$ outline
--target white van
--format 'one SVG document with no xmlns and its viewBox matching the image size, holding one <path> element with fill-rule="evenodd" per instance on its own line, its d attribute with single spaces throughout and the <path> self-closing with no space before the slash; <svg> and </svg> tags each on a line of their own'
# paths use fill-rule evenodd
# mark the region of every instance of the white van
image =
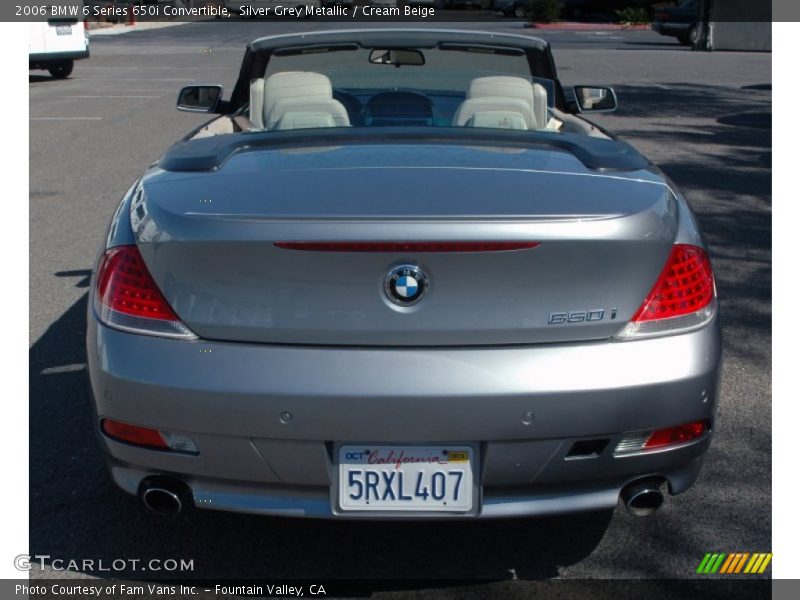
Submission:
<svg viewBox="0 0 800 600">
<path fill-rule="evenodd" d="M 61 79 L 69 76 L 72 72 L 75 60 L 89 58 L 89 39 L 83 22 L 76 19 L 52 19 L 46 22 L 29 22 L 29 68 L 47 70 L 55 78 Z"/>
</svg>

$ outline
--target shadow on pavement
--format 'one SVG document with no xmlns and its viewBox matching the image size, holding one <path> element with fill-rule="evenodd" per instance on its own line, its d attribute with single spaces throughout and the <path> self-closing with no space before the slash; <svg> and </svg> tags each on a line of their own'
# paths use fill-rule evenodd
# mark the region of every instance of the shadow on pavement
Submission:
<svg viewBox="0 0 800 600">
<path fill-rule="evenodd" d="M 763 84 L 744 85 L 741 89 L 745 90 L 749 90 L 772 91 L 772 83 L 767 83 Z"/>
<path fill-rule="evenodd" d="M 603 537 L 612 514 L 608 512 L 535 520 L 433 523 L 421 522 L 336 522 L 282 519 L 197 510 L 171 522 L 145 512 L 136 499 L 117 489 L 105 472 L 103 457 L 95 441 L 94 420 L 89 395 L 84 342 L 86 301 L 85 294 L 30 349 L 30 554 L 48 554 L 54 559 L 101 559 L 109 566 L 115 558 L 193 558 L 195 567 L 192 573 L 173 573 L 173 577 L 212 578 L 292 578 L 441 579 L 488 580 L 552 578 L 558 575 L 559 567 L 579 562 L 593 551 Z M 153 579 L 171 576 L 167 572 L 92 572 L 97 577 L 130 577 Z M 78 285 L 85 285 L 87 271 L 69 271 L 57 275 L 85 277 Z"/>
<path fill-rule="evenodd" d="M 609 126 L 613 131 L 640 148 L 666 173 L 687 196 L 695 211 L 715 265 L 723 322 L 734 335 L 725 335 L 726 351 L 749 357 L 769 358 L 771 323 L 771 269 L 772 217 L 770 209 L 771 189 L 771 84 L 755 84 L 744 92 L 739 88 L 693 84 L 668 85 L 622 86 L 615 88 L 620 99 L 620 109 Z M 634 116 L 639 127 L 635 129 L 625 128 Z"/>
<path fill-rule="evenodd" d="M 646 85 L 626 85 L 615 87 L 621 102 L 619 112 L 593 119 L 638 148 L 673 180 L 694 209 L 714 263 L 723 328 L 724 354 L 721 405 L 714 438 L 695 488 L 673 499 L 655 519 L 616 521 L 605 535 L 601 551 L 565 573 L 566 577 L 581 576 L 592 561 L 617 565 L 615 576 L 674 578 L 693 576 L 697 562 L 709 548 L 748 547 L 771 548 L 771 415 L 770 411 L 772 234 L 771 195 L 771 130 L 763 126 L 771 113 L 770 84 L 759 84 L 746 91 L 739 87 L 653 82 Z M 637 552 L 625 551 L 636 546 Z"/>
<path fill-rule="evenodd" d="M 655 47 L 659 49 L 691 51 L 691 47 L 680 43 L 677 40 L 673 41 L 654 42 L 646 41 L 624 41 L 623 44 L 627 46 L 638 46 Z M 634 47 L 632 48 L 624 47 L 620 50 L 628 50 L 637 49 Z"/>
<path fill-rule="evenodd" d="M 49 75 L 42 75 L 39 74 L 35 75 L 29 75 L 29 83 L 46 83 L 50 82 L 63 81 L 63 79 L 58 79 Z"/>
</svg>

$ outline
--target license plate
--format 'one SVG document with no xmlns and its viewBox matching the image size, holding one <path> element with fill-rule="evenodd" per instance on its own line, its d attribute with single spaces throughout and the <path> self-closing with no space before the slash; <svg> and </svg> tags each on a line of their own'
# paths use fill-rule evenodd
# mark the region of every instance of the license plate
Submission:
<svg viewBox="0 0 800 600">
<path fill-rule="evenodd" d="M 339 448 L 338 457 L 338 506 L 343 511 L 373 511 L 470 512 L 473 507 L 473 449 L 469 446 L 399 446 L 347 445 Z"/>
<path fill-rule="evenodd" d="M 72 35 L 72 26 L 70 25 L 58 25 L 60 26 L 56 26 L 56 32 L 58 36 L 63 36 Z"/>
</svg>

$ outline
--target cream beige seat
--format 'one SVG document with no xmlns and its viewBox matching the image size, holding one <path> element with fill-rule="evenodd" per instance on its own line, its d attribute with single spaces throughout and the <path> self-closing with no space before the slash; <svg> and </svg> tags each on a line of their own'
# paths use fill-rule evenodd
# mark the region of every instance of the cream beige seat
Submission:
<svg viewBox="0 0 800 600">
<path fill-rule="evenodd" d="M 250 88 L 250 119 L 254 129 L 289 129 L 315 127 L 341 127 L 350 125 L 345 107 L 333 97 L 331 82 L 327 76 L 319 73 L 294 71 L 275 73 L 264 79 L 252 80 Z"/>
<path fill-rule="evenodd" d="M 460 106 L 454 118 L 454 125 L 461 126 L 502 127 L 517 129 L 541 129 L 546 127 L 548 122 L 547 107 L 547 93 L 543 86 L 521 77 L 507 76 L 487 76 L 474 79 L 470 84 L 465 100 Z"/>
<path fill-rule="evenodd" d="M 466 99 L 459 107 L 454 117 L 453 124 L 457 126 L 505 128 L 514 129 L 536 129 L 536 122 L 532 108 L 529 104 L 517 98 L 491 97 Z"/>
</svg>

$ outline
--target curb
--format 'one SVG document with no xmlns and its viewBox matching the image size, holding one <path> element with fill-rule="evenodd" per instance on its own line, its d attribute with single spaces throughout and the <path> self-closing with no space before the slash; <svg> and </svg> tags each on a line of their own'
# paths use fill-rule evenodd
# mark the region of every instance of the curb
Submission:
<svg viewBox="0 0 800 600">
<path fill-rule="evenodd" d="M 649 23 L 645 24 L 607 23 L 558 22 L 547 23 L 536 22 L 532 23 L 526 23 L 522 26 L 526 28 L 548 30 L 575 31 L 606 30 L 649 30 L 651 27 Z"/>
<path fill-rule="evenodd" d="M 138 31 L 142 31 L 160 29 L 182 25 L 188 23 L 188 21 L 177 21 L 165 22 L 138 22 L 134 24 L 110 24 L 96 28 L 89 28 L 89 37 L 111 36 L 122 35 Z"/>
</svg>

